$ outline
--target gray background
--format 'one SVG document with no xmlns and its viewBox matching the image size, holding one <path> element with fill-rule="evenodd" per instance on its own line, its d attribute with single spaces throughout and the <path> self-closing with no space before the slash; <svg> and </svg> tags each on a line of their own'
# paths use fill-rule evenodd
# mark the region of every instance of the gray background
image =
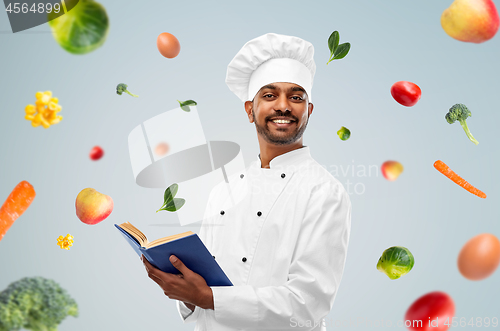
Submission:
<svg viewBox="0 0 500 331">
<path fill-rule="evenodd" d="M 249 123 L 241 102 L 225 85 L 226 66 L 245 42 L 268 32 L 295 35 L 315 44 L 317 69 L 314 85 L 314 109 L 303 142 L 311 148 L 312 156 L 329 170 L 338 168 L 338 179 L 348 187 L 353 207 L 351 237 L 344 276 L 333 308 L 326 320 L 330 330 L 335 322 L 353 319 L 401 321 L 408 306 L 421 295 L 434 290 L 446 291 L 455 300 L 457 317 L 500 317 L 500 272 L 481 282 L 466 281 L 457 270 L 456 261 L 460 248 L 471 236 L 487 232 L 500 236 L 498 201 L 499 190 L 498 153 L 498 89 L 500 37 L 481 44 L 462 43 L 449 37 L 440 27 L 440 15 L 453 1 L 273 1 L 164 1 L 132 2 L 100 0 L 109 15 L 111 28 L 105 45 L 93 52 L 79 57 L 65 52 L 54 40 L 47 24 L 12 35 L 6 13 L 0 13 L 0 97 L 0 153 L 1 157 L 0 196 L 2 202 L 21 179 L 32 183 L 38 194 L 28 211 L 13 225 L 0 244 L 0 290 L 19 278 L 38 275 L 56 280 L 77 299 L 81 317 L 65 319 L 60 330 L 192 330 L 194 325 L 182 325 L 174 305 L 148 277 L 138 258 L 112 225 L 130 220 L 153 239 L 189 230 L 199 231 L 199 224 L 180 228 L 175 213 L 154 213 L 162 203 L 162 189 L 146 189 L 135 185 L 128 154 L 127 139 L 129 131 L 144 120 L 178 106 L 176 100 L 195 99 L 207 139 L 236 141 L 242 148 L 246 164 L 256 159 L 259 149 L 254 125 Z M 89 186 L 114 198 L 115 207 L 109 218 L 96 226 L 87 226 L 76 218 L 74 204 L 77 193 Z M 33 127 L 24 118 L 24 106 L 35 101 L 34 92 L 52 90 L 62 106 L 63 122 L 46 129 Z M 396 244 L 408 247 L 416 258 L 414 270 L 394 282 L 374 268 L 383 250 Z M 390 86 L 399 79 L 415 82 L 423 89 L 422 99 L 412 109 L 397 104 L 390 95 Z M 454 103 L 465 103 L 474 115 L 467 122 L 479 145 L 469 141 L 459 124 L 449 125 L 443 117 Z M 438 158 L 489 196 L 484 201 L 451 182 L 432 167 Z M 401 162 L 406 169 L 396 182 L 387 182 L 378 171 L 364 176 L 357 171 L 392 159 Z M 172 32 L 181 42 L 181 52 L 176 59 L 164 59 L 156 49 L 156 38 L 160 32 Z M 340 31 L 341 42 L 351 42 L 352 49 L 346 58 L 326 65 L 329 55 L 326 41 L 333 30 Z M 76 238 L 70 252 L 56 246 L 56 237 L 70 233 Z M 88 153 L 95 144 L 103 147 L 106 155 L 98 162 L 89 161 Z M 117 83 L 125 82 L 139 98 L 114 93 Z M 340 141 L 335 132 L 343 125 L 353 132 L 349 141 Z M 357 329 L 378 328 L 360 324 Z"/>
</svg>

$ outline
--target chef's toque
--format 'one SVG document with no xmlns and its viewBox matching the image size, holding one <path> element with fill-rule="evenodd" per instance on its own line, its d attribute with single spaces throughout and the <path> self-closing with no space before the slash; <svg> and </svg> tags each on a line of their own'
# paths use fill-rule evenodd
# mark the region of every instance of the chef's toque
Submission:
<svg viewBox="0 0 500 331">
<path fill-rule="evenodd" d="M 265 85 L 278 82 L 294 83 L 302 87 L 306 92 L 311 102 L 311 93 L 316 67 L 313 57 L 314 55 L 314 48 L 311 43 L 297 37 L 269 33 L 249 41 L 243 46 L 227 67 L 226 83 L 231 91 L 237 95 L 244 102 L 253 99 L 260 89 Z"/>
</svg>

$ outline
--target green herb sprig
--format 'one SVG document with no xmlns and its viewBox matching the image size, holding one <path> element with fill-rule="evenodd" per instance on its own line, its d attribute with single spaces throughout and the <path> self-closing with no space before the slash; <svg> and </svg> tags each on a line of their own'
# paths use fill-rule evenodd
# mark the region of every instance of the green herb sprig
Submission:
<svg viewBox="0 0 500 331">
<path fill-rule="evenodd" d="M 197 103 L 193 100 L 189 100 L 182 102 L 178 100 L 177 101 L 179 102 L 181 109 L 187 112 L 190 112 L 190 108 L 189 106 L 193 105 L 197 105 Z"/>
<path fill-rule="evenodd" d="M 339 45 L 340 36 L 339 35 L 338 31 L 334 31 L 330 36 L 328 40 L 328 46 L 330 50 L 330 58 L 327 64 L 334 60 L 341 59 L 345 57 L 348 53 L 350 49 L 350 43 L 347 42 Z"/>
<path fill-rule="evenodd" d="M 185 203 L 185 199 L 179 198 L 174 198 L 177 193 L 178 189 L 178 184 L 174 183 L 165 190 L 164 197 L 164 202 L 161 208 L 155 212 L 157 212 L 163 210 L 174 212 L 180 209 Z"/>
</svg>

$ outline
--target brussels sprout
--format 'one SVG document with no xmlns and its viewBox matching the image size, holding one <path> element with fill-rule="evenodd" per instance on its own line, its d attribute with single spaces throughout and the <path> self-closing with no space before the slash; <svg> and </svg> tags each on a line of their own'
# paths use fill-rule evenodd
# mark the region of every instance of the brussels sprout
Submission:
<svg viewBox="0 0 500 331">
<path fill-rule="evenodd" d="M 397 279 L 406 274 L 413 268 L 414 264 L 414 258 L 411 252 L 407 248 L 399 246 L 395 246 L 389 248 L 384 251 L 377 264 L 377 269 L 381 272 L 385 273 L 391 280 Z"/>
<path fill-rule="evenodd" d="M 350 135 L 351 134 L 349 129 L 348 129 L 343 126 L 342 127 L 341 129 L 337 131 L 337 135 L 338 135 L 340 139 L 344 141 L 349 139 Z"/>
<path fill-rule="evenodd" d="M 107 14 L 104 7 L 100 4 L 92 0 L 80 0 L 72 9 L 65 14 L 54 19 L 49 15 L 49 24 L 52 30 L 54 38 L 61 47 L 67 51 L 74 54 L 85 54 L 94 50 L 101 46 L 104 42 L 107 36 L 109 28 L 109 22 Z"/>
</svg>

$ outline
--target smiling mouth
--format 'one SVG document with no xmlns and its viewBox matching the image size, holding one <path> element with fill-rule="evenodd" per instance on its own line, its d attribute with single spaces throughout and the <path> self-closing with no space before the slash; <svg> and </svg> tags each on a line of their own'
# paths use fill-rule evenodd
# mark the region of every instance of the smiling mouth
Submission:
<svg viewBox="0 0 500 331">
<path fill-rule="evenodd" d="M 277 119 L 273 120 L 269 120 L 274 126 L 281 127 L 288 127 L 292 125 L 296 121 L 285 119 Z"/>
<path fill-rule="evenodd" d="M 273 119 L 275 120 L 270 120 L 271 122 L 279 124 L 288 124 L 294 121 L 286 119 Z"/>
</svg>

